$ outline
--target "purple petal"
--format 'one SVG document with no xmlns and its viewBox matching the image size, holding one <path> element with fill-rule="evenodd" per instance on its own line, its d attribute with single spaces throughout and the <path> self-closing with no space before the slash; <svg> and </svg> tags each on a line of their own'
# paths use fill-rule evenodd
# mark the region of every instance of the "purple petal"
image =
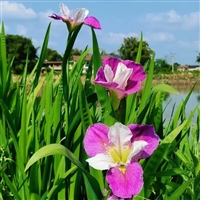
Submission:
<svg viewBox="0 0 200 200">
<path fill-rule="evenodd" d="M 58 15 L 53 13 L 51 16 L 48 17 L 55 19 L 56 20 L 64 20 L 64 18 Z"/>
<path fill-rule="evenodd" d="M 116 196 L 111 192 L 107 199 L 108 200 L 122 200 L 122 199 Z M 123 199 L 126 200 L 132 200 L 132 198 L 125 198 L 127 199 Z"/>
<path fill-rule="evenodd" d="M 106 82 L 105 75 L 104 76 L 104 71 L 103 67 L 100 67 L 97 72 L 95 80 L 96 81 Z"/>
<path fill-rule="evenodd" d="M 122 62 L 129 68 L 132 68 L 133 70 L 133 71 L 127 83 L 126 92 L 127 94 L 131 94 L 137 92 L 141 87 L 141 81 L 145 79 L 146 77 L 145 71 L 144 70 L 141 65 L 132 61 L 126 60 Z"/>
<path fill-rule="evenodd" d="M 112 90 L 114 90 L 119 91 L 115 88 L 119 85 L 117 83 L 113 82 L 108 82 L 98 81 L 94 80 L 93 82 L 96 84 L 103 86 L 107 89 Z"/>
<path fill-rule="evenodd" d="M 129 68 L 133 69 L 133 72 L 130 78 L 130 79 L 135 80 L 143 80 L 147 77 L 146 76 L 145 72 L 141 64 L 133 62 L 134 61 L 127 60 L 123 60 L 125 61 L 121 62 Z"/>
<path fill-rule="evenodd" d="M 109 57 L 111 58 L 104 59 L 103 62 L 103 66 L 107 65 L 106 64 L 110 66 L 114 73 L 115 75 L 117 67 L 119 62 L 123 62 L 121 61 L 123 60 L 116 58 Z"/>
<path fill-rule="evenodd" d="M 91 126 L 87 129 L 85 137 L 83 143 L 84 141 L 84 147 L 87 154 L 92 157 L 100 153 L 105 153 L 106 151 L 106 146 L 109 142 L 108 137 L 109 126 L 108 128 L 106 125 L 99 123 L 98 123 Z"/>
<path fill-rule="evenodd" d="M 95 80 L 93 82 L 97 84 L 101 85 L 107 88 L 108 89 L 113 89 L 111 88 L 115 89 L 118 85 L 117 83 L 111 82 L 107 82 L 105 78 L 103 67 L 100 67 L 98 71 L 97 72 Z"/>
<path fill-rule="evenodd" d="M 98 20 L 94 17 L 90 16 L 91 17 L 86 17 L 84 20 L 84 24 L 85 24 L 95 29 L 101 29 L 101 26 Z"/>
<path fill-rule="evenodd" d="M 107 200 L 118 200 L 120 199 L 116 196 L 111 192 L 112 193 L 108 196 Z"/>
<path fill-rule="evenodd" d="M 125 93 L 126 93 L 126 95 L 135 93 L 140 90 L 141 86 L 141 81 L 134 81 L 128 80 L 128 81 Z"/>
<path fill-rule="evenodd" d="M 143 184 L 143 179 L 142 174 L 143 176 L 143 172 L 142 168 L 138 162 L 134 162 L 126 166 L 125 174 L 117 168 L 118 167 L 112 168 L 107 172 L 106 179 L 109 184 L 109 186 L 111 189 L 113 194 L 118 197 L 123 198 L 132 198 L 130 197 L 135 196 L 141 191 Z"/>
<path fill-rule="evenodd" d="M 140 159 L 149 157 L 154 151 L 158 146 L 159 142 L 159 136 L 155 133 L 154 126 L 152 125 L 144 125 L 132 124 L 127 127 L 129 127 L 133 134 L 133 139 L 134 141 L 143 140 L 147 142 L 148 144 L 141 152 L 134 157 L 134 159 Z"/>
</svg>

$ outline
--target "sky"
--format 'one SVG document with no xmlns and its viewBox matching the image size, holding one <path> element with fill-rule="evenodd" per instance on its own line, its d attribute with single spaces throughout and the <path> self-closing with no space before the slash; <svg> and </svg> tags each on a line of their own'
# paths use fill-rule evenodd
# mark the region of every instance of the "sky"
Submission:
<svg viewBox="0 0 200 200">
<path fill-rule="evenodd" d="M 86 8 L 90 11 L 88 16 L 94 16 L 99 20 L 102 30 L 95 30 L 100 48 L 109 53 L 118 53 L 118 50 L 122 44 L 125 37 L 135 37 L 139 38 L 142 31 L 144 40 L 148 42 L 150 48 L 154 50 L 156 55 L 156 59 L 166 59 L 168 63 L 177 62 L 182 65 L 195 65 L 197 56 L 200 51 L 200 0 L 166 0 L 157 0 L 153 1 L 147 0 L 144 1 L 140 0 L 135 1 L 103 0 L 96 1 L 92 0 L 84 1 L 85 0 L 61 1 L 36 0 L 10 1 L 0 0 L 0 22 L 4 22 L 6 34 L 16 34 L 31 38 L 35 47 L 41 47 L 43 42 L 45 33 L 48 25 L 51 21 L 51 27 L 49 43 L 48 47 L 57 50 L 60 54 L 64 53 L 68 31 L 65 24 L 61 21 L 55 20 L 47 17 L 53 13 L 60 14 L 59 3 L 64 3 L 71 10 L 78 8 Z M 83 49 L 87 46 L 91 47 L 92 44 L 91 31 L 90 27 L 84 25 L 78 35 L 74 48 Z"/>
</svg>

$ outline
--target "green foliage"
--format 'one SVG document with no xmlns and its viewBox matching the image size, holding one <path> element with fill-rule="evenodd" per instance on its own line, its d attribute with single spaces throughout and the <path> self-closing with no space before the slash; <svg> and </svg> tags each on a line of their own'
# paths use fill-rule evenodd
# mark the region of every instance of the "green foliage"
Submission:
<svg viewBox="0 0 200 200">
<path fill-rule="evenodd" d="M 200 63 L 200 53 L 199 53 L 196 58 L 196 62 L 199 63 Z"/>
<path fill-rule="evenodd" d="M 47 47 L 45 59 L 48 61 L 61 61 L 62 60 L 62 56 L 55 50 L 48 48 Z"/>
<path fill-rule="evenodd" d="M 172 71 L 172 66 L 168 64 L 166 60 L 164 59 L 156 59 L 154 65 L 154 72 L 157 73 L 168 73 Z"/>
<path fill-rule="evenodd" d="M 123 59 L 126 59 L 135 61 L 136 59 L 137 54 L 140 41 L 140 40 L 136 39 L 138 38 L 132 37 L 127 37 L 129 38 L 124 38 L 124 39 L 123 43 L 118 51 L 119 52 L 119 56 Z M 153 52 L 152 51 L 149 47 L 148 43 L 146 41 L 142 41 L 142 49 L 140 63 L 144 66 L 147 61 L 150 60 L 151 56 Z"/>
<path fill-rule="evenodd" d="M 6 48 L 7 58 L 7 62 L 10 62 L 14 54 L 15 58 L 12 65 L 12 70 L 14 73 L 21 74 L 25 66 L 26 61 L 26 57 L 28 48 L 29 48 L 29 57 L 28 72 L 31 72 L 33 69 L 37 61 L 37 50 L 32 43 L 31 39 L 18 35 L 13 35 L 10 34 L 6 35 Z"/>
<path fill-rule="evenodd" d="M 72 50 L 70 54 L 70 60 L 73 60 L 73 56 L 77 56 L 75 55 L 80 56 L 83 52 L 83 51 L 77 48 L 76 48 L 72 49 Z"/>
<path fill-rule="evenodd" d="M 174 71 L 177 71 L 177 69 L 180 65 L 180 64 L 176 62 L 172 65 L 174 65 Z"/>
</svg>

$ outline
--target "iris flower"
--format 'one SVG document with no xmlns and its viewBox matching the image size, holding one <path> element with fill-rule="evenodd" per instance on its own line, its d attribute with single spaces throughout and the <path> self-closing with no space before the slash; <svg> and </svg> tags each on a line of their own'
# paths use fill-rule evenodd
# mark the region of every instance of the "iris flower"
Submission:
<svg viewBox="0 0 200 200">
<path fill-rule="evenodd" d="M 117 97 L 121 99 L 129 94 L 135 93 L 136 92 L 140 89 L 141 85 L 141 81 L 145 79 L 146 75 L 144 70 L 141 65 L 132 61 L 128 60 L 123 60 L 116 58 L 108 58 L 103 61 L 103 66 L 99 68 L 95 78 L 94 83 L 98 84 L 103 86 L 111 92 L 109 93 L 115 92 Z"/>
<path fill-rule="evenodd" d="M 73 31 L 77 26 L 83 23 L 92 27 L 96 29 L 101 29 L 100 23 L 99 22 L 96 18 L 91 16 L 89 17 L 87 17 L 87 16 L 89 12 L 87 9 L 83 8 L 79 8 L 75 10 L 71 11 L 70 11 L 68 7 L 62 3 L 60 3 L 60 11 L 61 15 L 58 15 L 54 13 L 50 16 L 48 17 L 50 17 L 57 20 L 61 20 L 66 23 L 69 31 Z"/>
<path fill-rule="evenodd" d="M 84 147 L 87 154 L 91 157 L 86 160 L 90 166 L 98 170 L 108 170 L 106 175 L 106 179 L 113 194 L 114 195 L 121 198 L 130 198 L 137 195 L 141 191 L 143 184 L 143 170 L 141 166 L 138 161 L 138 159 L 146 158 L 150 156 L 154 151 L 157 147 L 159 143 L 159 138 L 156 134 L 152 125 L 141 125 L 133 124 L 126 126 L 122 124 L 117 122 L 113 126 L 109 127 L 103 124 L 99 123 L 93 125 L 88 128 L 84 140 Z"/>
</svg>

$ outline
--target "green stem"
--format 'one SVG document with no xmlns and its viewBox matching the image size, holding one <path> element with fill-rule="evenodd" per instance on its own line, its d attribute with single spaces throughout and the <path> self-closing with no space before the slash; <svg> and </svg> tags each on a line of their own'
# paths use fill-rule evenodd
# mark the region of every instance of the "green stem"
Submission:
<svg viewBox="0 0 200 200">
<path fill-rule="evenodd" d="M 120 99 L 119 99 L 117 94 L 114 90 L 110 90 L 110 95 L 111 101 L 113 108 L 115 111 L 118 110 L 120 103 Z"/>
<path fill-rule="evenodd" d="M 64 55 L 62 63 L 62 80 L 63 90 L 64 100 L 65 116 L 65 133 L 66 133 L 68 129 L 69 117 L 69 97 L 68 99 L 69 95 L 69 67 L 68 63 L 69 59 L 67 48 L 72 34 L 73 33 L 69 32 L 67 40 L 67 44 Z"/>
</svg>

